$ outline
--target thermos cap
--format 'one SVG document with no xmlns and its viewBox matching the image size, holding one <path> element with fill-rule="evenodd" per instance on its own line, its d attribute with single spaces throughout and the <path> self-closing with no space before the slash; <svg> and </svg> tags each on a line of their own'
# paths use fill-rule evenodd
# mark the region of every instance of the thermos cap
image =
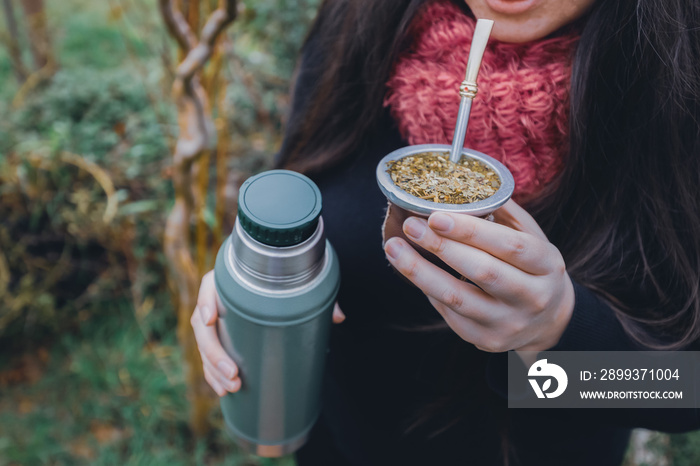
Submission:
<svg viewBox="0 0 700 466">
<path fill-rule="evenodd" d="M 299 173 L 287 170 L 271 170 L 259 174 L 248 179 L 240 188 L 238 199 L 238 220 L 243 229 L 255 240 L 268 245 L 282 247 L 298 244 L 309 238 L 316 230 L 321 209 L 321 195 L 317 186 L 307 177 Z"/>
</svg>

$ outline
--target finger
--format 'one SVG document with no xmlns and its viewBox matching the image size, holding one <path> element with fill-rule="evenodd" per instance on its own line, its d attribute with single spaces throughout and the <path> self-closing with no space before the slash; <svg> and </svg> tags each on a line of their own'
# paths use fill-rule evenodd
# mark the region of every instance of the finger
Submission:
<svg viewBox="0 0 700 466">
<path fill-rule="evenodd" d="M 209 372 L 222 388 L 229 392 L 235 392 L 239 390 L 241 385 L 241 381 L 239 377 L 236 377 L 232 379 L 228 379 L 222 375 L 221 371 L 220 371 L 211 364 L 211 362 L 203 358 L 202 360 L 204 368 Z"/>
<path fill-rule="evenodd" d="M 205 379 L 211 388 L 216 392 L 219 397 L 223 397 L 227 393 L 225 389 L 221 387 L 221 386 L 206 367 L 204 370 L 204 375 Z"/>
<path fill-rule="evenodd" d="M 427 227 L 426 221 L 415 217 L 407 220 L 404 227 L 408 236 L 419 245 L 439 257 L 448 265 L 478 286 L 487 293 L 496 298 L 510 302 L 518 302 L 532 289 L 536 286 L 534 277 L 481 250 L 459 242 L 440 236 Z"/>
<path fill-rule="evenodd" d="M 199 310 L 200 317 L 205 325 L 213 326 L 218 317 L 217 306 L 217 295 L 214 277 L 214 271 L 212 270 L 204 275 L 201 282 L 197 303 L 195 311 Z"/>
<path fill-rule="evenodd" d="M 344 321 L 346 317 L 339 306 L 340 305 L 336 302 L 334 307 L 332 319 L 333 323 L 338 324 L 343 322 Z"/>
<path fill-rule="evenodd" d="M 511 199 L 493 213 L 495 222 L 509 227 L 516 230 L 532 234 L 543 240 L 547 240 L 546 236 L 532 216 L 524 209 Z"/>
<path fill-rule="evenodd" d="M 443 237 L 477 248 L 529 274 L 543 275 L 553 270 L 560 258 L 560 254 L 553 245 L 532 234 L 518 231 L 506 226 L 468 215 L 447 213 L 433 213 L 427 222 L 431 230 Z"/>
<path fill-rule="evenodd" d="M 444 303 L 430 296 L 427 298 L 431 304 L 440 314 L 451 329 L 467 342 L 474 343 L 478 338 L 479 333 L 484 327 L 475 321 L 464 316 L 456 312 L 450 308 Z"/>
<path fill-rule="evenodd" d="M 385 250 L 389 261 L 397 270 L 429 297 L 434 298 L 459 313 L 478 321 L 484 321 L 489 318 L 484 311 L 493 307 L 494 300 L 476 287 L 458 279 L 428 261 L 421 256 L 405 241 L 399 238 L 392 238 L 385 243 Z"/>
<path fill-rule="evenodd" d="M 499 333 L 492 327 L 485 326 L 473 320 L 463 316 L 433 298 L 428 297 L 429 301 L 443 317 L 450 328 L 464 340 L 475 345 L 479 350 L 490 352 L 503 352 L 510 349 L 511 343 L 504 338 L 498 337 Z"/>
<path fill-rule="evenodd" d="M 208 360 L 215 371 L 219 372 L 223 378 L 231 380 L 238 375 L 238 369 L 234 361 L 228 355 L 222 347 L 214 326 L 205 326 L 202 321 L 194 313 L 191 321 L 198 347 L 203 360 Z"/>
</svg>

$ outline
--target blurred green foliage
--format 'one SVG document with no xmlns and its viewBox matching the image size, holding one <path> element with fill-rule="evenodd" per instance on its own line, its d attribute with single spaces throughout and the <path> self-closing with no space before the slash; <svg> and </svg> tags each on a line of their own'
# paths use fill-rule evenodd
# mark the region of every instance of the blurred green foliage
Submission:
<svg viewBox="0 0 700 466">
<path fill-rule="evenodd" d="M 6 257 L 10 275 L 4 294 L 11 296 L 8 313 L 0 316 L 0 337 L 7 338 L 13 335 L 37 336 L 47 330 L 54 332 L 71 323 L 71 317 L 92 307 L 111 288 L 124 283 L 127 278 L 123 256 L 126 251 L 144 257 L 149 250 L 155 261 L 140 261 L 138 265 L 151 269 L 145 274 L 163 283 L 162 262 L 157 259 L 163 222 L 154 222 L 150 214 L 167 210 L 171 192 L 170 184 L 160 175 L 168 163 L 169 150 L 166 137 L 172 130 L 172 111 L 167 104 L 151 104 L 141 83 L 133 80 L 124 70 L 102 71 L 65 69 L 58 72 L 49 86 L 34 94 L 0 126 L 0 214 L 4 220 L 0 230 L 0 249 Z M 108 176 L 120 206 L 116 216 L 107 224 L 103 219 L 107 201 L 104 189 L 94 175 L 63 160 L 62 155 L 67 152 L 98 165 Z M 91 285 L 103 289 L 101 294 L 92 289 L 89 297 L 81 298 Z M 134 205 L 142 207 L 135 213 Z"/>
<path fill-rule="evenodd" d="M 299 47 L 307 33 L 307 27 L 315 16 L 319 0 L 302 0 L 298 1 L 282 0 L 242 0 L 244 7 L 242 15 L 234 26 L 234 38 L 239 51 L 259 49 L 253 54 L 248 54 L 248 61 L 255 65 L 255 69 L 267 73 L 271 73 L 283 78 L 289 78 L 295 65 Z M 269 44 L 269 53 L 262 53 L 257 44 Z"/>
<path fill-rule="evenodd" d="M 0 51 L 0 196 L 0 348 L 0 464 L 71 464 L 213 464 L 291 466 L 293 459 L 267 460 L 241 454 L 225 433 L 218 408 L 211 412 L 212 431 L 208 437 L 195 442 L 187 429 L 188 413 L 181 359 L 175 338 L 175 315 L 168 291 L 162 247 L 165 218 L 173 199 L 169 168 L 177 129 L 170 90 L 177 55 L 172 39 L 165 33 L 155 2 L 140 0 L 46 2 L 53 47 L 60 68 L 50 81 L 30 91 L 17 108 L 11 104 L 19 88 L 4 47 Z M 315 13 L 316 0 L 307 3 L 275 0 L 245 1 L 239 19 L 226 34 L 222 72 L 226 83 L 226 130 L 229 134 L 228 164 L 232 183 L 268 166 L 278 145 L 288 102 L 288 89 L 299 46 Z M 117 210 L 109 215 L 109 197 L 117 200 Z M 27 62 L 27 37 L 19 37 Z"/>
<path fill-rule="evenodd" d="M 172 198 L 172 188 L 168 179 L 171 151 L 177 131 L 170 87 L 176 55 L 172 41 L 166 34 L 154 4 L 139 0 L 98 2 L 73 1 L 48 5 L 55 50 L 61 67 L 49 83 L 31 92 L 18 109 L 11 108 L 12 92 L 18 90 L 4 49 L 0 49 L 0 112 L 8 117 L 0 120 L 0 216 L 0 299 L 9 300 L 8 310 L 0 315 L 0 341 L 24 342 L 63 330 L 90 314 L 102 298 L 111 299 L 136 285 L 139 297 L 165 290 L 166 283 L 161 250 L 162 227 Z M 277 148 L 288 103 L 288 89 L 297 53 L 318 2 L 246 1 L 226 40 L 223 72 L 226 82 L 227 131 L 230 135 L 229 168 L 240 177 L 270 165 L 272 155 Z M 108 203 L 105 190 L 92 173 L 65 162 L 61 156 L 68 152 L 102 168 L 115 188 L 119 209 L 107 225 L 102 220 Z"/>
<path fill-rule="evenodd" d="M 673 466 L 697 466 L 700 462 L 700 431 L 687 434 L 678 434 L 670 435 L 668 440 L 666 454 L 670 460 L 669 464 Z"/>
<path fill-rule="evenodd" d="M 163 160 L 163 155 L 169 152 L 165 135 L 172 131 L 172 111 L 169 102 L 150 100 L 142 82 L 134 80 L 132 73 L 125 70 L 112 70 L 106 72 L 83 70 L 62 70 L 55 75 L 50 86 L 38 94 L 31 96 L 19 110 L 12 113 L 13 132 L 8 134 L 8 139 L 18 152 L 41 148 L 46 148 L 53 152 L 65 150 L 79 154 L 89 154 L 97 162 L 109 164 L 119 162 L 118 170 L 132 177 L 141 176 L 146 180 L 153 164 Z"/>
</svg>

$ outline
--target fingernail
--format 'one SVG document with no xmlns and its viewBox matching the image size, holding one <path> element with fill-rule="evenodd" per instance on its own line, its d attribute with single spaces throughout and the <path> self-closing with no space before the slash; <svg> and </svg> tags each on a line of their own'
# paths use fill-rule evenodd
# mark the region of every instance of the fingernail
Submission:
<svg viewBox="0 0 700 466">
<path fill-rule="evenodd" d="M 226 389 L 223 387 L 218 383 L 214 383 L 214 387 L 213 385 L 212 387 L 219 397 L 222 397 L 226 395 L 227 393 Z"/>
<path fill-rule="evenodd" d="M 200 309 L 200 315 L 204 325 L 208 325 L 209 321 L 211 317 L 211 311 L 208 306 L 201 306 Z"/>
<path fill-rule="evenodd" d="M 240 389 L 241 385 L 241 383 L 240 379 L 237 379 L 229 383 L 229 387 L 228 388 L 230 392 L 236 392 Z"/>
<path fill-rule="evenodd" d="M 417 240 L 421 239 L 425 233 L 426 229 L 426 224 L 425 220 L 413 217 L 409 217 L 404 223 L 404 232 L 409 236 Z"/>
<path fill-rule="evenodd" d="M 429 222 L 431 229 L 443 232 L 448 232 L 454 226 L 454 222 L 452 218 L 448 215 L 443 213 L 435 213 L 430 217 Z"/>
<path fill-rule="evenodd" d="M 403 247 L 400 241 L 392 238 L 386 242 L 385 247 L 385 251 L 388 256 L 394 260 L 398 258 L 401 253 Z"/>
<path fill-rule="evenodd" d="M 220 371 L 226 378 L 231 379 L 233 378 L 235 374 L 235 370 L 232 365 L 231 365 L 225 361 L 222 360 L 217 363 L 217 367 Z"/>
<path fill-rule="evenodd" d="M 236 380 L 226 380 L 225 384 L 226 386 L 226 390 L 229 392 L 233 392 L 237 390 L 238 388 L 238 381 Z"/>
</svg>

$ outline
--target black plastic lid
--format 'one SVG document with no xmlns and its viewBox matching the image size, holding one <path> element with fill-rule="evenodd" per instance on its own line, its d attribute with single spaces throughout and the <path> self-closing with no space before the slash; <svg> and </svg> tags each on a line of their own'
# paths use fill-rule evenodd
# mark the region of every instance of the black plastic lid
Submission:
<svg viewBox="0 0 700 466">
<path fill-rule="evenodd" d="M 316 230 L 321 210 L 321 195 L 317 186 L 307 177 L 296 172 L 285 170 L 271 170 L 251 177 L 241 186 L 238 199 L 238 219 L 243 229 L 254 239 L 264 244 L 281 247 L 298 244 L 309 238 Z"/>
</svg>

